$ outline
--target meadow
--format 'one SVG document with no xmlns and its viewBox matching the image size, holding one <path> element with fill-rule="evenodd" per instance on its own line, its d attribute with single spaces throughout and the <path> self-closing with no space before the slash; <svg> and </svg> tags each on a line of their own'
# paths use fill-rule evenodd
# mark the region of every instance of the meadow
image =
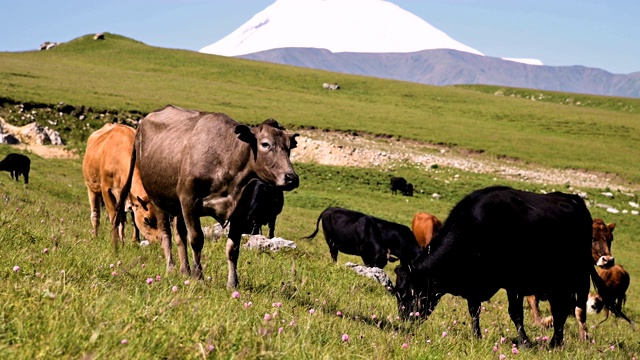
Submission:
<svg viewBox="0 0 640 360">
<path fill-rule="evenodd" d="M 354 168 L 294 163 L 302 182 L 299 188 L 286 194 L 284 211 L 278 218 L 276 236 L 296 241 L 297 249 L 273 253 L 241 249 L 238 267 L 240 285 L 236 293 L 226 288 L 224 241 L 207 241 L 203 250 L 204 280 L 198 281 L 165 271 L 159 244 L 142 247 L 129 241 L 117 253 L 111 245 L 106 219 L 97 237 L 90 234 L 89 206 L 79 159 L 47 159 L 28 153 L 33 162 L 29 185 L 11 180 L 8 173 L 0 172 L 0 239 L 4 250 L 0 262 L 0 358 L 75 358 L 189 359 L 193 358 L 380 359 L 498 359 L 502 353 L 509 359 L 630 359 L 640 355 L 639 336 L 626 322 L 598 315 L 588 316 L 590 342 L 578 342 L 576 319 L 568 319 L 564 348 L 551 350 L 547 344 L 553 330 L 534 327 L 525 308 L 525 326 L 534 343 L 531 349 L 513 348 L 515 329 L 507 313 L 506 295 L 502 291 L 484 305 L 481 321 L 483 339 L 473 338 L 465 300 L 446 295 L 429 320 L 421 323 L 398 321 L 395 298 L 375 281 L 357 275 L 342 264 L 348 261 L 362 263 L 359 258 L 341 254 L 333 265 L 321 234 L 313 240 L 300 240 L 315 229 L 317 217 L 326 206 L 341 206 L 407 225 L 416 211 L 427 211 L 445 220 L 450 209 L 470 191 L 498 183 L 536 192 L 557 190 L 586 192 L 592 215 L 617 224 L 612 253 L 632 276 L 625 311 L 633 320 L 640 317 L 640 296 L 636 290 L 640 267 L 637 235 L 640 230 L 640 217 L 626 213 L 611 214 L 595 203 L 631 210 L 629 201 L 638 202 L 637 193 L 613 191 L 613 199 L 601 194 L 612 189 L 577 188 L 569 184 L 532 185 L 444 167 L 428 167 L 399 163 L 392 167 Z M 15 103 L 55 105 L 61 102 L 84 108 L 85 121 L 72 114 L 61 114 L 55 127 L 81 155 L 87 135 L 106 121 L 125 121 L 170 103 L 189 108 L 226 112 L 242 122 L 255 123 L 273 116 L 290 128 L 309 127 L 367 133 L 438 143 L 475 150 L 489 157 L 504 156 L 542 165 L 603 171 L 615 175 L 634 187 L 639 183 L 638 154 L 639 100 L 587 96 L 590 104 L 531 100 L 524 89 L 505 89 L 521 96 L 495 96 L 496 88 L 434 87 L 279 66 L 151 47 L 114 34 L 101 44 L 84 37 L 45 52 L 0 53 L 0 88 L 7 103 L 0 116 L 15 119 Z M 387 185 L 392 175 L 408 178 L 418 190 L 414 197 L 392 196 Z M 328 80 L 341 83 L 343 90 L 328 93 L 320 85 Z M 17 150 L 2 144 L 0 158 Z M 566 99 L 577 95 L 535 92 Z M 539 249 L 542 267 L 545 252 L 553 249 Z M 543 314 L 549 313 L 547 303 L 541 303 Z M 429 195 L 434 191 L 442 195 L 438 200 Z M 393 277 L 392 264 L 385 269 Z"/>
</svg>

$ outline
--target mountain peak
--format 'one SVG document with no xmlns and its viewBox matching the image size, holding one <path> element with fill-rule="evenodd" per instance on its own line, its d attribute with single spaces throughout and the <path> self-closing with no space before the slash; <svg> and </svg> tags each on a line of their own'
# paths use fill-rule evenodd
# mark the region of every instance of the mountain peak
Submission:
<svg viewBox="0 0 640 360">
<path fill-rule="evenodd" d="M 213 44 L 202 48 L 199 52 L 228 56 L 238 56 L 278 48 L 313 48 L 326 49 L 332 52 L 387 53 L 406 53 L 434 49 L 451 49 L 481 55 L 482 53 L 453 39 L 446 34 L 415 15 L 388 1 L 382 0 L 277 0 L 229 35 Z"/>
</svg>

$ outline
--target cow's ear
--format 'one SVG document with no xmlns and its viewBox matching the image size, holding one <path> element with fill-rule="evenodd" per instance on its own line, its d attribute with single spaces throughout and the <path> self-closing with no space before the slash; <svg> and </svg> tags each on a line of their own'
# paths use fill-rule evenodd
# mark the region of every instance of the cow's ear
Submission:
<svg viewBox="0 0 640 360">
<path fill-rule="evenodd" d="M 611 233 L 614 231 L 616 224 L 617 223 L 611 223 L 607 225 L 607 227 Z"/>
<path fill-rule="evenodd" d="M 137 199 L 140 204 L 145 211 L 149 211 L 147 205 L 148 203 L 149 202 L 144 200 L 138 196 L 137 195 Z"/>
<path fill-rule="evenodd" d="M 237 125 L 235 129 L 235 132 L 240 140 L 248 143 L 251 144 L 256 142 L 256 138 L 255 136 L 249 127 L 245 125 Z"/>
<path fill-rule="evenodd" d="M 290 149 L 293 149 L 297 147 L 297 142 L 296 137 L 300 136 L 300 134 L 296 133 L 294 133 L 290 138 Z"/>
</svg>

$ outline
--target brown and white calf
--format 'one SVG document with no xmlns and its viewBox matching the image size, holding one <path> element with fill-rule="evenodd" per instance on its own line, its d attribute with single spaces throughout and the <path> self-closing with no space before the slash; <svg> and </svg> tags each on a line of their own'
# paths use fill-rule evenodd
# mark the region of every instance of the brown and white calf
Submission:
<svg viewBox="0 0 640 360">
<path fill-rule="evenodd" d="M 593 313 L 599 313 L 604 309 L 606 315 L 609 316 L 609 310 L 605 305 L 601 295 L 605 291 L 610 297 L 614 299 L 614 307 L 620 312 L 626 300 L 626 291 L 628 290 L 630 283 L 630 277 L 628 272 L 619 264 L 616 264 L 609 268 L 598 268 L 597 270 L 598 274 L 604 281 L 606 285 L 605 289 L 600 289 L 598 294 L 589 294 L 587 305 L 588 312 Z"/>
</svg>

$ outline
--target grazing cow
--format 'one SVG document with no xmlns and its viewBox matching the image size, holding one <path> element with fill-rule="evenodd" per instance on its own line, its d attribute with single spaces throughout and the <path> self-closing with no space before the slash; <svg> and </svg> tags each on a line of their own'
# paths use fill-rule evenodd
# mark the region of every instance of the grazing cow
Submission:
<svg viewBox="0 0 640 360">
<path fill-rule="evenodd" d="M 605 286 L 593 266 L 591 252 L 591 216 L 582 199 L 578 196 L 556 192 L 544 195 L 515 190 L 507 187 L 496 186 L 478 190 L 468 195 L 454 207 L 440 231 L 434 236 L 429 247 L 407 266 L 396 268 L 396 294 L 400 315 L 406 319 L 412 311 L 418 311 L 421 317 L 426 318 L 432 313 L 442 296 L 447 293 L 467 299 L 474 335 L 481 337 L 479 317 L 482 301 L 488 300 L 500 289 L 506 289 L 509 305 L 509 314 L 516 327 L 520 344 L 527 346 L 530 342 L 523 325 L 523 296 L 543 293 L 550 302 L 554 319 L 554 333 L 550 343 L 552 347 L 563 345 L 564 324 L 569 313 L 573 308 L 579 323 L 580 339 L 586 340 L 586 304 L 591 278 L 598 290 Z M 546 252 L 541 255 L 540 249 Z"/>
<path fill-rule="evenodd" d="M 318 234 L 320 221 L 322 221 L 323 232 L 333 261 L 337 262 L 338 251 L 347 254 L 361 256 L 365 265 L 371 267 L 384 268 L 388 261 L 395 261 L 400 259 L 401 264 L 407 264 L 420 253 L 420 249 L 411 230 L 407 226 L 366 215 L 359 212 L 337 207 L 329 207 L 322 212 L 318 218 L 315 231 L 304 239 L 312 239 Z"/>
<path fill-rule="evenodd" d="M 431 241 L 435 233 L 440 230 L 442 226 L 442 222 L 435 216 L 424 212 L 419 212 L 414 215 L 412 222 L 412 230 L 419 245 L 423 249 L 427 247 Z"/>
<path fill-rule="evenodd" d="M 30 159 L 26 156 L 21 154 L 13 153 L 9 153 L 0 163 L 0 171 L 8 171 L 12 179 L 19 181 L 19 175 L 22 175 L 24 180 L 24 184 L 28 184 L 29 179 L 30 165 Z"/>
<path fill-rule="evenodd" d="M 100 223 L 100 214 L 101 204 L 104 203 L 110 220 L 113 222 L 116 212 L 118 197 L 127 180 L 136 130 L 128 126 L 117 124 L 107 124 L 90 135 L 88 139 L 82 170 L 88 194 L 91 211 L 92 234 L 97 235 Z M 134 228 L 133 237 L 133 242 L 139 242 L 141 231 L 143 237 L 151 241 L 159 241 L 158 221 L 154 207 L 150 202 L 147 193 L 142 185 L 137 167 L 132 176 L 130 191 L 127 198 L 133 212 L 132 216 Z M 120 241 L 124 241 L 124 226 L 119 226 L 118 235 Z"/>
<path fill-rule="evenodd" d="M 611 246 L 613 239 L 613 231 L 615 228 L 615 223 L 607 224 L 601 219 L 597 218 L 593 219 L 592 228 L 592 251 L 593 263 L 598 266 L 598 270 L 609 267 L 615 264 L 615 260 L 611 253 Z M 539 300 L 547 300 L 536 295 L 531 295 L 526 297 L 528 303 L 530 307 L 533 320 L 535 325 L 540 325 L 544 327 L 551 327 L 553 324 L 553 317 L 549 316 L 543 319 L 540 315 L 539 306 Z"/>
<path fill-rule="evenodd" d="M 407 180 L 402 177 L 392 177 L 390 180 L 390 186 L 392 194 L 396 195 L 398 190 L 403 195 L 405 191 L 407 186 Z"/>
<path fill-rule="evenodd" d="M 242 192 L 241 198 L 230 220 L 231 227 L 238 226 L 243 227 L 241 231 L 244 234 L 249 234 L 253 235 L 262 234 L 262 226 L 269 225 L 269 238 L 273 238 L 274 236 L 276 218 L 282 211 L 284 204 L 284 194 L 282 190 L 273 186 L 267 184 L 259 179 L 256 179 L 249 182 L 244 188 Z"/>
<path fill-rule="evenodd" d="M 619 264 L 616 264 L 609 268 L 597 268 L 598 275 L 604 280 L 605 285 L 605 289 L 598 289 L 598 294 L 589 294 L 589 298 L 587 302 L 588 311 L 598 313 L 604 309 L 607 316 L 609 315 L 609 309 L 606 307 L 601 294 L 605 293 L 605 296 L 614 299 L 614 307 L 620 313 L 626 300 L 626 292 L 630 284 L 630 277 L 628 272 Z"/>
<path fill-rule="evenodd" d="M 260 126 L 252 127 L 241 124 L 224 114 L 189 110 L 169 105 L 149 114 L 140 122 L 131 159 L 131 170 L 137 160 L 142 182 L 153 204 L 159 208 L 159 221 L 162 233 L 162 246 L 166 260 L 167 271 L 172 269 L 170 217 L 174 217 L 181 273 L 202 279 L 201 251 L 205 241 L 199 217 L 210 216 L 224 225 L 231 217 L 241 196 L 243 188 L 254 178 L 259 178 L 268 184 L 287 191 L 297 188 L 300 181 L 290 162 L 290 151 L 296 147 L 296 134 L 287 134 L 274 119 L 265 120 Z M 228 288 L 234 288 L 238 286 L 236 269 L 243 226 L 231 226 L 226 246 L 226 254 L 228 262 Z M 125 186 L 118 204 L 118 224 L 122 218 L 123 197 L 129 190 Z M 187 244 L 192 245 L 194 265 L 192 273 L 187 256 Z"/>
<path fill-rule="evenodd" d="M 414 192 L 414 187 L 412 183 L 407 183 L 407 184 L 404 191 L 401 193 L 405 196 L 413 196 Z"/>
</svg>

